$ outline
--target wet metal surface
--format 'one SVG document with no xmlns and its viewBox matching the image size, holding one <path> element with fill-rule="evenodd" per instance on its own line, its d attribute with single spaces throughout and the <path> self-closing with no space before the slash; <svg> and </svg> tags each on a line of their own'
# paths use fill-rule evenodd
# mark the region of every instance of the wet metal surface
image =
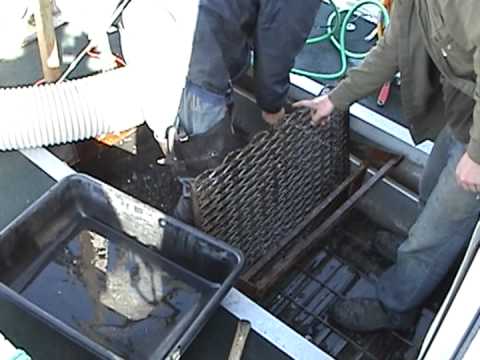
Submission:
<svg viewBox="0 0 480 360">
<path fill-rule="evenodd" d="M 433 318 L 433 312 L 425 307 L 416 329 L 404 334 L 386 331 L 367 334 L 354 333 L 338 327 L 328 321 L 328 309 L 339 298 L 354 296 L 367 296 L 375 294 L 372 279 L 391 264 L 372 251 L 371 242 L 375 229 L 372 223 L 363 219 L 359 213 L 355 213 L 342 227 L 326 239 L 320 248 L 303 263 L 296 266 L 288 278 L 265 298 L 264 305 L 274 314 L 331 355 L 341 360 L 360 359 L 378 360 L 413 359 L 416 351 L 415 344 L 424 336 L 430 322 Z"/>
</svg>

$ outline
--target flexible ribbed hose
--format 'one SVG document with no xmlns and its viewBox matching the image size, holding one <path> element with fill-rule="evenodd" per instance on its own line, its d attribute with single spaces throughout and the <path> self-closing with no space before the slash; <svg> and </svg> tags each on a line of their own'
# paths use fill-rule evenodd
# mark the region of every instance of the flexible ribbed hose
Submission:
<svg viewBox="0 0 480 360">
<path fill-rule="evenodd" d="M 0 89 L 0 107 L 3 117 L 0 121 L 0 151 L 16 149 L 22 149 L 60 144 L 92 138 L 103 134 L 125 130 L 139 125 L 144 122 L 144 117 L 136 96 L 136 90 L 128 87 L 132 82 L 129 78 L 130 70 L 126 67 L 97 75 L 53 85 L 4 89 Z"/>
</svg>

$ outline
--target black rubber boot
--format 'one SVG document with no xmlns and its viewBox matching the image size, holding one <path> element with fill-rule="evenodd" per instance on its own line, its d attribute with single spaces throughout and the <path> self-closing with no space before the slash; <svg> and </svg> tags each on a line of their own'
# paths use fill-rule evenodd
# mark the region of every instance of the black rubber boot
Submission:
<svg viewBox="0 0 480 360">
<path fill-rule="evenodd" d="M 334 304 L 330 310 L 329 319 L 343 328 L 358 332 L 371 332 L 381 330 L 394 330 L 405 331 L 410 329 L 415 325 L 417 316 L 416 312 L 402 313 L 395 313 L 386 309 L 378 300 L 367 298 L 358 298 L 354 299 L 340 300 Z"/>
<path fill-rule="evenodd" d="M 393 263 L 396 262 L 397 254 L 398 249 L 404 240 L 404 237 L 389 231 L 382 230 L 375 233 L 375 240 L 373 243 L 373 249 L 380 255 L 386 259 Z"/>
<path fill-rule="evenodd" d="M 169 160 L 177 176 L 193 178 L 206 170 L 214 168 L 220 165 L 227 154 L 242 147 L 246 144 L 242 138 L 235 133 L 232 127 L 230 114 L 224 120 L 217 124 L 205 133 L 191 136 L 186 136 L 178 135 L 174 142 L 173 151 Z"/>
</svg>

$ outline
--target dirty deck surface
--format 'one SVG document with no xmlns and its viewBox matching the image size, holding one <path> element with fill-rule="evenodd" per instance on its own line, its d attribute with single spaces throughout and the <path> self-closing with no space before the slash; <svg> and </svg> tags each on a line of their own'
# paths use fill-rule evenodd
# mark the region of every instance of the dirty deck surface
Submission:
<svg viewBox="0 0 480 360">
<path fill-rule="evenodd" d="M 165 158 L 147 126 L 143 125 L 137 129 L 136 133 L 123 140 L 120 144 L 112 147 L 105 146 L 94 141 L 85 142 L 84 145 L 90 155 L 83 156 L 82 161 L 75 166 L 77 171 L 91 175 L 156 208 L 170 214 L 174 207 L 180 194 L 180 185 L 173 176 L 168 166 L 159 164 L 159 160 Z"/>
<path fill-rule="evenodd" d="M 363 335 L 342 329 L 329 321 L 328 316 L 329 308 L 337 299 L 354 296 L 370 296 L 374 294 L 373 279 L 388 267 L 390 263 L 375 253 L 372 246 L 376 226 L 357 211 L 326 239 L 313 255 L 297 266 L 290 274 L 264 302 L 265 307 L 275 315 L 335 358 L 348 360 L 353 359 L 377 360 L 414 359 L 418 345 L 422 340 L 434 315 L 434 310 L 439 306 L 434 299 L 424 308 L 417 326 L 404 333 L 385 331 Z"/>
<path fill-rule="evenodd" d="M 372 280 L 388 267 L 390 263 L 375 253 L 372 243 L 377 226 L 356 210 L 332 235 L 327 238 L 314 254 L 296 267 L 290 274 L 274 291 L 261 301 L 262 305 L 301 334 L 331 355 L 339 359 L 360 359 L 377 360 L 413 359 L 420 344 L 448 287 L 448 283 L 433 296 L 422 311 L 421 318 L 416 328 L 404 333 L 381 332 L 365 335 L 356 334 L 336 327 L 328 321 L 328 308 L 339 298 L 354 295 L 368 295 L 373 293 Z M 137 136 L 136 143 L 137 149 L 143 148 L 145 152 L 141 157 L 130 155 L 127 151 L 113 147 L 104 149 L 94 161 L 78 165 L 77 170 L 89 173 L 154 206 L 170 213 L 179 194 L 179 187 L 168 168 L 156 162 L 162 155 L 148 129 L 143 127 Z M 192 347 L 196 351 L 207 345 L 202 341 Z M 132 148 L 135 139 L 127 139 L 126 143 Z M 223 313 L 220 318 L 228 315 Z"/>
</svg>

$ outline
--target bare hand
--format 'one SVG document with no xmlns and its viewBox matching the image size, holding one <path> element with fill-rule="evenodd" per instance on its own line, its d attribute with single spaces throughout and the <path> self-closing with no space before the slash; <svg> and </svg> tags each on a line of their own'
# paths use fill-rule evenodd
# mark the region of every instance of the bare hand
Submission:
<svg viewBox="0 0 480 360">
<path fill-rule="evenodd" d="M 295 107 L 306 107 L 311 110 L 312 122 L 315 125 L 324 125 L 326 121 L 328 121 L 330 116 L 334 109 L 334 106 L 327 94 L 316 98 L 312 100 L 305 100 L 297 102 L 292 105 Z"/>
<path fill-rule="evenodd" d="M 285 115 L 285 110 L 283 107 L 279 112 L 275 113 L 262 112 L 262 116 L 265 121 L 269 124 L 273 126 L 277 125 L 284 117 Z"/>
<path fill-rule="evenodd" d="M 459 185 L 463 187 L 467 191 L 480 193 L 480 164 L 473 161 L 467 153 L 465 153 L 459 162 L 457 166 L 456 173 L 456 178 Z"/>
</svg>

